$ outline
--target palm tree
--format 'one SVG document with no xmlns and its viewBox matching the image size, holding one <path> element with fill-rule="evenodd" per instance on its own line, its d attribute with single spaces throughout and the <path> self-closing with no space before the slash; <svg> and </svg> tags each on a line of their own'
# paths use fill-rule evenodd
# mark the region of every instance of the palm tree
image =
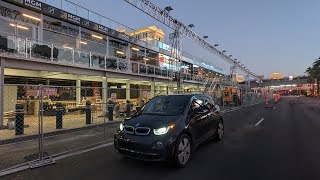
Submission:
<svg viewBox="0 0 320 180">
<path fill-rule="evenodd" d="M 320 81 L 320 58 L 318 58 L 313 64 L 314 75 L 317 83 L 317 91 L 318 95 L 320 95 L 320 91 L 319 93 L 320 87 L 320 83 L 319 85 Z"/>
<path fill-rule="evenodd" d="M 316 81 L 317 87 L 317 92 L 319 96 L 320 94 L 320 90 L 319 92 L 320 88 L 320 56 L 319 58 L 314 61 L 316 62 L 314 62 L 312 67 L 308 67 L 306 71 L 306 72 L 308 75 L 308 82 L 314 84 L 315 80 Z M 313 94 L 315 94 L 315 90 L 314 85 L 312 85 L 313 87 Z"/>
<path fill-rule="evenodd" d="M 314 81 L 315 77 L 314 76 L 314 72 L 312 67 L 308 67 L 305 73 L 307 73 L 308 77 L 308 81 L 307 81 L 310 85 L 310 86 L 312 89 L 312 94 L 314 94 Z"/>
</svg>

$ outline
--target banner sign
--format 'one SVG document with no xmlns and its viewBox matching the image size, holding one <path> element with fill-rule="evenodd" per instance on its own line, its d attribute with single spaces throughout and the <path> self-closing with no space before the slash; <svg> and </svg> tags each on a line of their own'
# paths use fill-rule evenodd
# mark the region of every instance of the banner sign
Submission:
<svg viewBox="0 0 320 180">
<path fill-rule="evenodd" d="M 57 89 L 55 88 L 43 88 L 42 93 L 43 96 L 53 96 L 57 94 Z M 35 89 L 28 89 L 26 95 L 29 96 L 39 96 L 41 92 L 39 91 L 41 90 Z"/>
<path fill-rule="evenodd" d="M 39 1 L 35 0 L 4 0 L 4 1 L 15 4 L 22 7 L 39 12 L 52 17 L 68 22 L 72 23 L 91 30 L 99 32 L 103 34 L 111 36 L 115 38 L 130 42 L 131 43 L 145 47 L 145 42 L 143 42 L 135 38 L 123 33 L 121 33 L 117 31 L 99 24 L 68 12 L 62 10 Z"/>
</svg>

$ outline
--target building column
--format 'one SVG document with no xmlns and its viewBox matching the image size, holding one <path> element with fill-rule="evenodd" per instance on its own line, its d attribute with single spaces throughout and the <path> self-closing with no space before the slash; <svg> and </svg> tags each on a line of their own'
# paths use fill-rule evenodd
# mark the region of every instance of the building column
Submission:
<svg viewBox="0 0 320 180">
<path fill-rule="evenodd" d="M 155 96 L 159 95 L 160 87 L 161 86 L 155 86 Z"/>
<path fill-rule="evenodd" d="M 155 85 L 154 78 L 151 83 L 151 98 L 155 97 Z"/>
<path fill-rule="evenodd" d="M 126 86 L 126 100 L 130 100 L 130 81 L 127 81 Z"/>
<path fill-rule="evenodd" d="M 108 86 L 107 79 L 108 78 L 104 77 L 102 79 L 102 100 L 104 104 L 107 103 L 108 99 Z"/>
<path fill-rule="evenodd" d="M 4 108 L 4 75 L 5 59 L 3 58 L 1 58 L 1 59 L 0 63 L 1 62 L 0 66 L 1 64 L 0 75 L 0 127 L 3 126 L 3 122 Z"/>
<path fill-rule="evenodd" d="M 78 105 L 82 103 L 81 98 L 81 81 L 82 80 L 78 79 L 76 81 L 76 104 Z"/>
</svg>

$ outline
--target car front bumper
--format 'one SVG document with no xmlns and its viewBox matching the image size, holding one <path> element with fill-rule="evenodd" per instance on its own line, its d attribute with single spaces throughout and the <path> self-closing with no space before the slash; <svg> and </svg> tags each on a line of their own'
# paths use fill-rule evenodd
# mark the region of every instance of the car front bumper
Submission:
<svg viewBox="0 0 320 180">
<path fill-rule="evenodd" d="M 128 157 L 135 159 L 147 161 L 166 161 L 170 160 L 173 154 L 175 137 L 162 136 L 139 136 L 126 134 L 123 132 L 118 132 L 114 137 L 114 146 L 117 151 L 121 154 Z"/>
</svg>

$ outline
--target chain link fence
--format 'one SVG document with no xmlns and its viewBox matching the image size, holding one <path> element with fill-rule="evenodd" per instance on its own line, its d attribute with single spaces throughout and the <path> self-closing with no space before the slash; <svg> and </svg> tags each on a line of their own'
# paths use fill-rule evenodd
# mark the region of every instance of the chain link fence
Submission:
<svg viewBox="0 0 320 180">
<path fill-rule="evenodd" d="M 141 108 L 146 103 L 155 96 L 175 94 L 203 94 L 205 90 L 193 91 L 195 90 L 159 89 L 151 90 L 151 88 L 140 89 L 116 88 L 86 87 L 62 86 L 30 85 L 20 84 L 3 84 L 4 93 L 4 97 L 2 98 L 4 115 L 1 120 L 0 133 L 0 171 L 21 164 L 28 164 L 32 167 L 36 167 L 42 163 L 52 163 L 51 157 L 78 149 L 96 145 L 110 141 L 111 142 L 120 122 L 126 117 L 130 116 Z M 247 106 L 264 101 L 266 96 L 262 93 L 247 93 L 227 105 L 224 101 L 224 94 L 222 90 L 208 93 L 221 108 L 223 110 L 234 107 Z"/>
</svg>

